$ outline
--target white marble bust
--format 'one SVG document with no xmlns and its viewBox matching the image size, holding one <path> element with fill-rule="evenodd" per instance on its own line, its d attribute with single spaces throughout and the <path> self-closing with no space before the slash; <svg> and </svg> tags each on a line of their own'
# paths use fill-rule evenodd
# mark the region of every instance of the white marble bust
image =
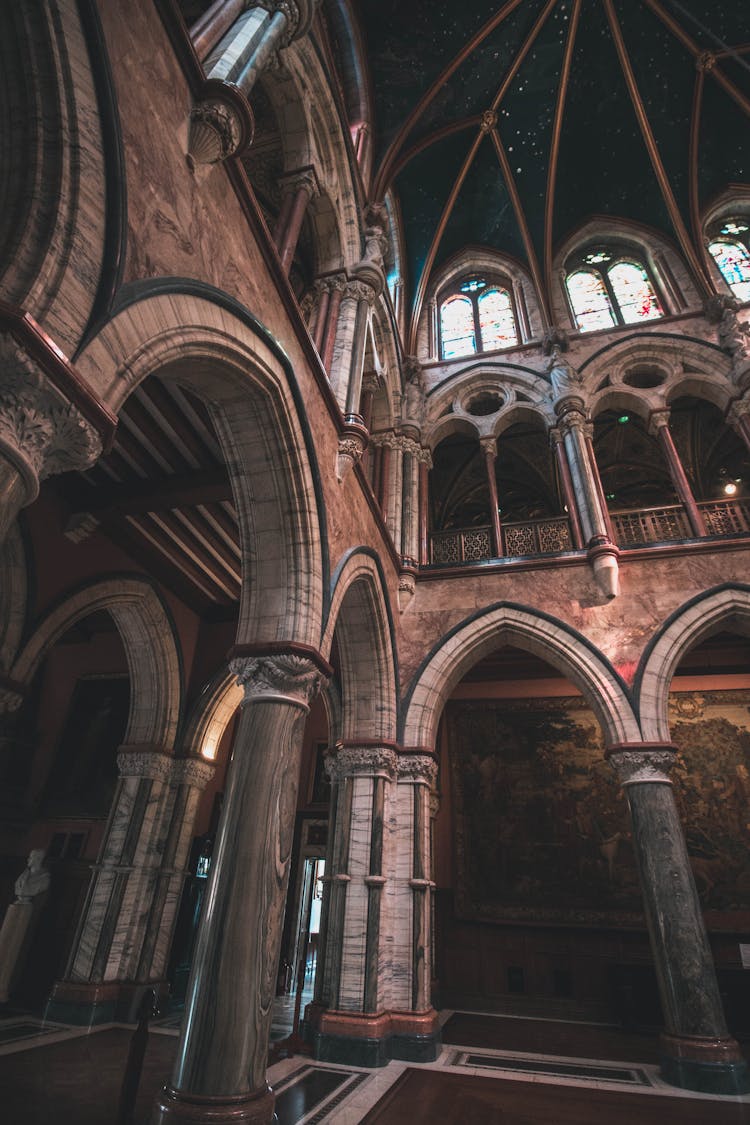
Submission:
<svg viewBox="0 0 750 1125">
<path fill-rule="evenodd" d="M 26 868 L 16 881 L 15 886 L 16 901 L 22 903 L 31 903 L 33 899 L 47 891 L 50 884 L 50 872 L 44 865 L 45 852 L 41 849 L 33 849 L 29 855 Z"/>
</svg>

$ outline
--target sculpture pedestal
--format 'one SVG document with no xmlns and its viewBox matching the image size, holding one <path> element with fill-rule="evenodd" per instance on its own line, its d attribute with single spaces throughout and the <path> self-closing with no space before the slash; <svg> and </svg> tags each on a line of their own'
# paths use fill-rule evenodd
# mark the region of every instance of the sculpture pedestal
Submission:
<svg viewBox="0 0 750 1125">
<path fill-rule="evenodd" d="M 35 911 L 34 903 L 29 902 L 14 902 L 7 909 L 0 933 L 0 1003 L 8 1003 L 10 991 L 20 972 Z"/>
</svg>

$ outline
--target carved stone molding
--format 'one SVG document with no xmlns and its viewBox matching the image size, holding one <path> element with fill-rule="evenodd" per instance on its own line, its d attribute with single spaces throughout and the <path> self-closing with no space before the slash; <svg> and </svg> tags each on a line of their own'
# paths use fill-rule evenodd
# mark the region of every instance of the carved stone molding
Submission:
<svg viewBox="0 0 750 1125">
<path fill-rule="evenodd" d="M 363 424 L 358 423 L 362 420 L 355 421 L 354 416 L 348 416 L 347 420 L 348 424 L 346 429 L 339 435 L 337 452 L 336 473 L 337 480 L 341 483 L 352 469 L 361 459 L 369 444 L 369 434 Z"/>
<path fill-rule="evenodd" d="M 289 653 L 254 657 L 236 657 L 229 661 L 229 669 L 236 675 L 238 684 L 244 689 L 244 703 L 266 699 L 283 700 L 306 708 L 322 686 L 323 676 L 318 667 L 308 658 Z"/>
<path fill-rule="evenodd" d="M 101 455 L 102 445 L 100 434 L 71 402 L 67 401 L 51 383 L 42 370 L 9 333 L 0 333 L 0 450 L 14 465 L 24 478 L 27 490 L 27 502 L 36 496 L 40 480 L 57 473 L 89 467 Z"/>
<path fill-rule="evenodd" d="M 437 815 L 440 809 L 441 801 L 440 793 L 433 789 L 430 793 L 429 808 L 430 818 L 434 819 Z"/>
<path fill-rule="evenodd" d="M 741 399 L 735 400 L 731 405 L 726 415 L 726 419 L 728 423 L 734 426 L 739 424 L 742 418 L 750 416 L 750 397 L 746 396 Z"/>
<path fill-rule="evenodd" d="M 668 775 L 674 764 L 675 756 L 674 751 L 664 748 L 660 749 L 615 751 L 609 754 L 608 758 L 615 771 L 620 784 L 625 786 L 648 783 L 672 784 Z"/>
<path fill-rule="evenodd" d="M 238 152 L 242 144 L 244 132 L 244 124 L 236 107 L 225 100 L 212 97 L 199 102 L 190 112 L 188 156 L 195 164 L 215 164 L 224 160 Z"/>
<path fill-rule="evenodd" d="M 368 279 L 358 278 L 349 281 L 344 288 L 345 296 L 357 301 L 365 301 L 371 308 L 379 294 L 377 284 L 371 284 Z"/>
<path fill-rule="evenodd" d="M 433 788 L 437 775 L 437 764 L 432 756 L 422 754 L 403 754 L 398 757 L 398 775 L 399 781 L 409 781 L 425 784 Z"/>
<path fill-rule="evenodd" d="M 488 133 L 497 125 L 497 113 L 492 109 L 486 109 L 481 116 L 480 128 L 482 133 Z"/>
<path fill-rule="evenodd" d="M 669 425 L 670 417 L 670 410 L 667 408 L 658 410 L 652 411 L 649 417 L 648 426 L 648 432 L 650 436 L 657 436 L 659 429 Z"/>
<path fill-rule="evenodd" d="M 154 750 L 132 750 L 124 747 L 117 753 L 117 764 L 120 777 L 136 777 L 166 782 L 171 781 L 174 759 L 168 755 Z"/>
<path fill-rule="evenodd" d="M 410 570 L 405 570 L 400 573 L 398 583 L 398 601 L 400 613 L 404 613 L 413 599 L 416 589 L 416 577 L 414 572 Z"/>
<path fill-rule="evenodd" d="M 398 758 L 396 752 L 388 747 L 364 746 L 337 746 L 335 752 L 327 756 L 325 766 L 332 781 L 339 782 L 345 778 L 357 775 L 376 776 L 385 776 L 392 780 L 397 774 Z"/>
<path fill-rule="evenodd" d="M 320 184 L 315 170 L 311 165 L 288 173 L 279 178 L 279 185 L 283 195 L 296 194 L 298 190 L 303 189 L 308 193 L 308 199 L 313 199 L 321 193 Z"/>
</svg>

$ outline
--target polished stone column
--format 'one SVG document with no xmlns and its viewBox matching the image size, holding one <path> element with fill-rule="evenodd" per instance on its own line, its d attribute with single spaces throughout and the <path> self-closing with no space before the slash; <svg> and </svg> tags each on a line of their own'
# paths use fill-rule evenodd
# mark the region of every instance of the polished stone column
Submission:
<svg viewBox="0 0 750 1125">
<path fill-rule="evenodd" d="M 321 329 L 321 342 L 319 350 L 323 366 L 330 377 L 338 331 L 342 300 L 347 286 L 347 281 L 343 274 L 327 281 L 330 294 L 325 324 Z"/>
<path fill-rule="evenodd" d="M 691 487 L 673 440 L 669 426 L 669 410 L 661 410 L 652 413 L 649 424 L 649 432 L 656 435 L 665 458 L 674 489 L 687 515 L 693 535 L 697 537 L 705 536 L 707 531 L 702 514 L 697 506 Z"/>
<path fill-rule="evenodd" d="M 727 1030 L 710 949 L 669 774 L 675 759 L 675 748 L 672 744 L 635 743 L 612 746 L 606 753 L 627 796 L 632 823 L 633 842 L 666 1027 L 662 1039 L 662 1073 L 668 1082 L 684 1088 L 716 1093 L 739 1093 L 747 1088 L 747 1068 L 737 1044 Z"/>
<path fill-rule="evenodd" d="M 175 874 L 164 855 L 165 840 L 168 836 L 180 783 L 174 784 L 175 759 L 168 753 L 152 748 L 123 746 L 117 756 L 119 779 L 97 863 L 93 866 L 91 881 L 63 980 L 56 983 L 47 1006 L 47 1016 L 77 1023 L 98 1023 L 115 1017 L 131 1017 L 146 983 L 163 987 L 164 981 L 152 973 L 152 957 L 144 955 L 144 944 L 157 889 L 165 876 Z M 214 769 L 205 764 L 206 781 Z"/>
<path fill-rule="evenodd" d="M 429 563 L 429 535 L 428 531 L 429 501 L 429 473 L 432 462 L 429 450 L 424 450 L 419 463 L 419 562 L 421 567 Z"/>
<path fill-rule="evenodd" d="M 573 546 L 577 549 L 581 549 L 584 545 L 579 516 L 569 466 L 566 458 L 562 435 L 558 427 L 553 427 L 550 431 L 550 438 L 554 451 L 563 495 L 571 530 Z"/>
<path fill-rule="evenodd" d="M 397 893 L 405 904 L 406 898 L 405 883 L 410 889 L 412 923 L 410 957 L 410 1009 L 415 1012 L 430 1011 L 431 949 L 431 891 L 435 888 L 431 878 L 430 795 L 437 773 L 437 766 L 433 755 L 424 753 L 404 753 L 399 756 L 398 783 L 400 808 L 407 803 L 410 814 L 398 820 L 399 832 L 398 840 L 399 846 L 396 864 Z M 405 916 L 401 909 L 397 909 L 397 919 L 403 920 Z M 406 826 L 410 826 L 410 833 L 403 831 Z"/>
<path fill-rule="evenodd" d="M 495 469 L 497 450 L 496 438 L 486 437 L 479 440 L 484 459 L 489 498 L 489 507 L 491 535 L 492 558 L 501 558 L 503 553 L 502 547 L 501 524 L 499 516 L 499 502 Z"/>
<path fill-rule="evenodd" d="M 398 547 L 401 542 L 401 528 L 403 485 L 403 450 L 404 440 L 401 434 L 390 433 L 383 438 L 384 451 L 388 451 L 387 477 L 385 481 L 384 510 L 385 521 L 394 543 Z"/>
<path fill-rule="evenodd" d="M 159 1097 L 153 1122 L 271 1122 L 274 1100 L 266 1082 L 265 1073 L 296 806 L 303 725 L 311 697 L 319 688 L 324 668 L 321 659 L 290 652 L 276 655 L 237 656 L 230 665 L 245 693 L 189 983 L 185 1015 L 172 1082 Z"/>
<path fill-rule="evenodd" d="M 558 420 L 558 428 L 562 437 L 582 533 L 597 584 L 607 598 L 616 597 L 619 592 L 618 551 L 611 538 L 595 461 L 590 455 L 587 440 L 591 435 L 581 398 L 568 394 L 554 404 Z"/>
<path fill-rule="evenodd" d="M 289 274 L 301 231 L 302 225 L 309 203 L 319 192 L 318 180 L 313 167 L 307 167 L 284 176 L 281 181 L 284 200 L 278 223 L 274 233 L 274 240 L 277 246 L 281 263 L 285 273 Z"/>
<path fill-rule="evenodd" d="M 403 449 L 402 490 L 402 503 L 401 552 L 402 558 L 413 564 L 417 564 L 419 557 L 419 459 L 422 452 L 420 444 L 412 438 L 404 436 L 402 440 Z"/>
<path fill-rule="evenodd" d="M 245 8 L 245 0 L 216 0 L 190 28 L 190 35 L 196 54 L 201 61 L 205 59 L 217 42 L 229 29 Z"/>
<path fill-rule="evenodd" d="M 52 383 L 40 365 L 9 333 L 0 332 L 0 543 L 14 523 L 21 508 L 33 502 L 37 497 L 41 480 L 53 474 L 90 467 L 102 452 L 102 442 L 98 432 Z"/>
<path fill-rule="evenodd" d="M 261 74 L 278 51 L 309 32 L 319 0 L 257 0 L 238 15 L 205 58 L 206 94 L 191 112 L 188 151 L 193 162 L 209 164 L 224 160 L 238 152 L 252 138 L 252 117 L 247 100 Z M 212 9 L 196 25 L 196 43 L 211 39 L 226 22 L 223 14 Z"/>
</svg>

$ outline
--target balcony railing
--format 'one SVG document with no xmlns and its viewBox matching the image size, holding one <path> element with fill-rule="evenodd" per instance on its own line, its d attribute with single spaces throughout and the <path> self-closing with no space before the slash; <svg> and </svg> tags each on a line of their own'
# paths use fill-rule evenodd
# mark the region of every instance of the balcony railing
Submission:
<svg viewBox="0 0 750 1125">
<path fill-rule="evenodd" d="M 622 547 L 693 538 L 693 532 L 682 504 L 654 508 L 625 510 L 609 513 L 616 543 Z M 560 518 L 503 524 L 501 528 L 502 557 L 518 558 L 570 550 L 572 546 L 568 518 Z M 483 561 L 492 558 L 491 528 L 486 526 L 431 533 L 431 563 L 459 565 L 466 562 Z M 724 536 L 738 534 L 750 534 L 750 498 L 698 502 L 709 536 Z"/>
<path fill-rule="evenodd" d="M 572 548 L 567 516 L 552 519 L 502 524 L 501 537 L 504 557 L 519 557 L 563 551 Z M 486 560 L 492 557 L 491 541 L 491 530 L 489 526 L 474 527 L 433 533 L 431 537 L 431 562 L 435 564 L 457 564 L 473 561 Z"/>
</svg>

